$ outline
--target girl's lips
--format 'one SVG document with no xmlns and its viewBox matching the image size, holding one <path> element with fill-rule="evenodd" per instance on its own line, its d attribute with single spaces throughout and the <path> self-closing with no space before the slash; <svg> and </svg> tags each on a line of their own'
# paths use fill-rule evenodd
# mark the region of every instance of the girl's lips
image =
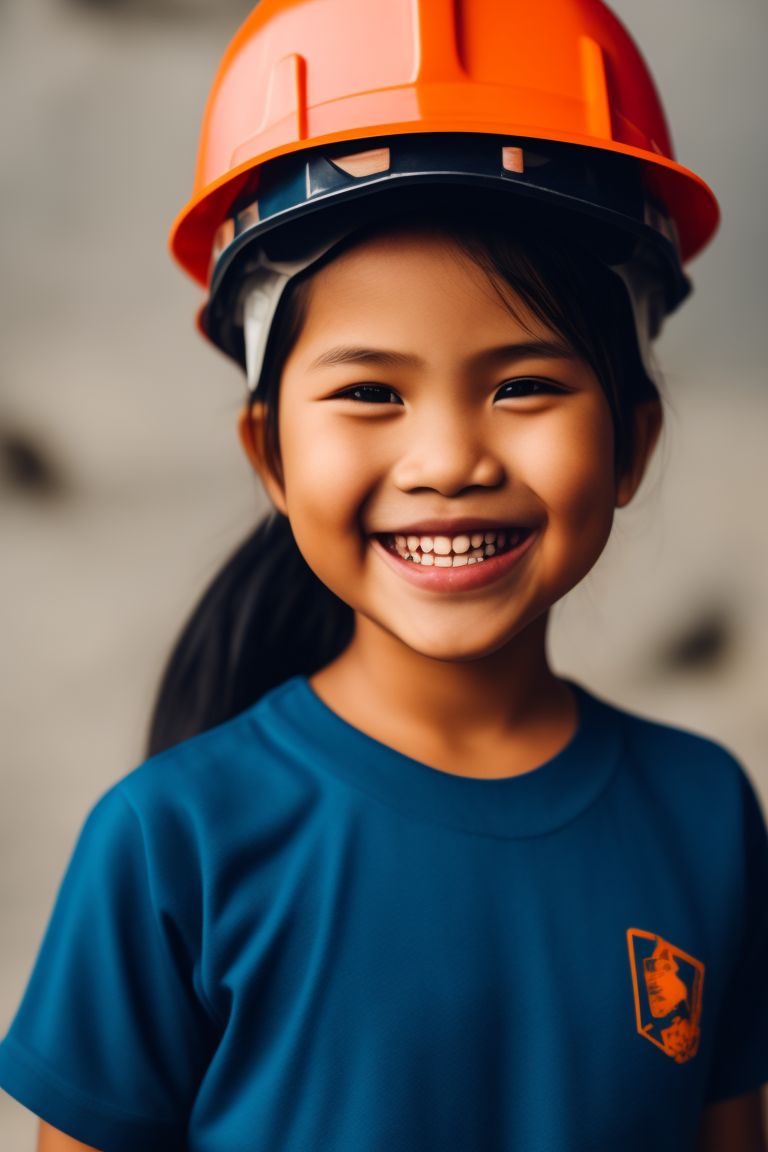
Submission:
<svg viewBox="0 0 768 1152">
<path fill-rule="evenodd" d="M 456 592 L 470 590 L 490 584 L 511 570 L 528 550 L 536 536 L 535 530 L 528 530 L 520 542 L 512 548 L 474 564 L 457 567 L 447 567 L 427 566 L 405 560 L 388 549 L 378 537 L 371 537 L 373 549 L 399 575 L 416 586 L 431 591 Z"/>
</svg>

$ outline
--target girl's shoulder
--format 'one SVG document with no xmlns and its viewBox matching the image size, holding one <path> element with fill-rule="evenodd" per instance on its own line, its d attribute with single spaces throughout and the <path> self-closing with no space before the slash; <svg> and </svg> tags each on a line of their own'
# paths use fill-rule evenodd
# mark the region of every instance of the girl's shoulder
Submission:
<svg viewBox="0 0 768 1152">
<path fill-rule="evenodd" d="M 687 726 L 660 720 L 610 701 L 590 690 L 588 695 L 606 719 L 617 727 L 619 762 L 626 776 L 645 789 L 657 800 L 685 804 L 692 816 L 699 813 L 722 819 L 730 814 L 737 823 L 760 814 L 761 805 L 751 775 L 738 756 L 724 742 Z"/>
<path fill-rule="evenodd" d="M 719 739 L 688 726 L 674 722 L 661 720 L 646 713 L 611 701 L 591 689 L 583 689 L 600 707 L 613 715 L 622 728 L 625 739 L 637 750 L 646 754 L 666 754 L 679 755 L 686 760 L 692 758 L 704 764 L 720 765 L 719 770 L 728 773 L 738 772 L 741 768 L 740 762 L 734 753 Z"/>
<path fill-rule="evenodd" d="M 202 892 L 252 856 L 254 844 L 260 844 L 262 862 L 281 846 L 280 830 L 295 822 L 296 813 L 307 808 L 308 782 L 284 753 L 285 735 L 271 721 L 271 707 L 282 697 L 282 685 L 247 709 L 218 725 L 144 760 L 98 795 L 83 817 L 68 867 L 68 892 L 96 883 L 108 906 L 117 909 L 136 905 L 146 898 L 152 907 L 167 909 L 182 925 L 193 923 L 203 902 Z"/>
<path fill-rule="evenodd" d="M 251 817 L 281 808 L 281 797 L 292 791 L 287 767 L 292 736 L 290 697 L 296 677 L 267 692 L 260 700 L 219 724 L 143 760 L 105 790 L 91 808 L 91 817 L 115 810 L 132 810 L 132 819 L 141 826 L 145 839 L 155 827 L 165 839 L 172 832 L 187 829 L 201 834 L 205 827 L 228 822 L 247 808 Z"/>
</svg>

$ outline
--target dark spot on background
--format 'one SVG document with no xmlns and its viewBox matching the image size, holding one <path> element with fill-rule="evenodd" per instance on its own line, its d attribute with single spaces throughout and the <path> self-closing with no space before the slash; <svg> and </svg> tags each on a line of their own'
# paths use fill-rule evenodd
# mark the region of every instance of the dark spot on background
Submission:
<svg viewBox="0 0 768 1152">
<path fill-rule="evenodd" d="M 664 672 L 705 671 L 719 669 L 731 657 L 736 646 L 737 636 L 736 613 L 728 604 L 713 604 L 700 607 L 676 632 L 669 635 L 662 643 L 657 651 L 656 662 Z"/>
<path fill-rule="evenodd" d="M 0 428 L 0 484 L 3 489 L 44 497 L 58 496 L 67 489 L 63 474 L 41 442 L 20 430 Z"/>
</svg>

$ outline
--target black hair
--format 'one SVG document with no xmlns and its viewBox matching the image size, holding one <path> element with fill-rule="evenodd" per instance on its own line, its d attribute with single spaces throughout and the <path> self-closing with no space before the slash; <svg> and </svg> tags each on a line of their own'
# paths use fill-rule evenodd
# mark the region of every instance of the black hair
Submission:
<svg viewBox="0 0 768 1152">
<path fill-rule="evenodd" d="M 342 250 L 389 229 L 418 228 L 444 235 L 480 266 L 515 316 L 523 325 L 526 319 L 514 310 L 517 297 L 532 314 L 567 341 L 593 369 L 607 397 L 613 419 L 616 476 L 622 473 L 633 457 L 632 412 L 637 403 L 660 398 L 655 383 L 647 376 L 638 347 L 634 318 L 627 294 L 613 272 L 582 243 L 574 227 L 561 227 L 547 214 L 545 226 L 531 227 L 530 213 L 510 215 L 456 213 L 446 207 L 445 211 L 403 214 L 373 223 L 360 230 L 286 286 L 269 337 L 257 395 L 265 406 L 265 447 L 270 466 L 281 476 L 278 406 L 282 366 L 302 330 L 312 275 Z M 176 643 L 164 671 L 151 718 L 147 756 L 231 718 L 294 674 L 312 675 L 341 653 L 353 637 L 354 611 L 330 591 L 307 565 L 295 542 L 288 518 L 274 508 L 231 556 L 195 606 Z"/>
</svg>

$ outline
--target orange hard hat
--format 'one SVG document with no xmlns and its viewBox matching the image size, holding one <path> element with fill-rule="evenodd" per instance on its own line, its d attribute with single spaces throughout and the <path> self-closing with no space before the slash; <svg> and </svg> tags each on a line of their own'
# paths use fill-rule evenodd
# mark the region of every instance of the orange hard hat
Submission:
<svg viewBox="0 0 768 1152">
<path fill-rule="evenodd" d="M 170 244 L 177 261 L 210 292 L 202 330 L 234 356 L 231 342 L 218 338 L 210 304 L 239 252 L 258 238 L 301 220 L 318 232 L 329 208 L 349 203 L 409 185 L 475 184 L 569 208 L 655 244 L 671 274 L 666 311 L 675 307 L 691 287 L 680 267 L 709 241 L 718 223 L 717 200 L 702 179 L 676 162 L 660 99 L 642 56 L 621 22 L 600 0 L 394 0 L 261 0 L 227 49 L 210 93 L 202 127 L 193 195 L 173 225 Z"/>
</svg>

